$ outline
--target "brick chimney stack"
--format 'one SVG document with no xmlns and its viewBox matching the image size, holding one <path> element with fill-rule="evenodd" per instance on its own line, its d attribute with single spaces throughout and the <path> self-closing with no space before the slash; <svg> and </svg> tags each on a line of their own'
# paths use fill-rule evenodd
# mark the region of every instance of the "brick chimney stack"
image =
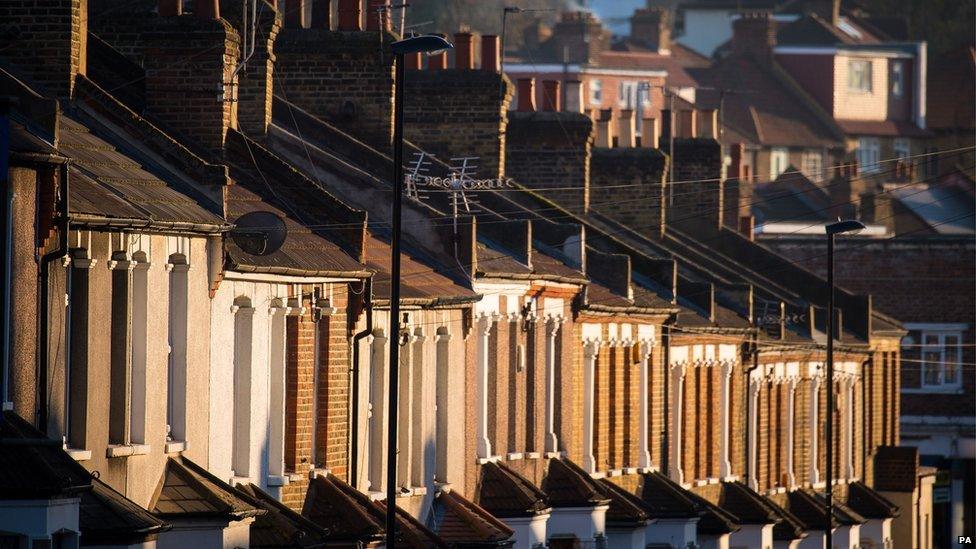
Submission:
<svg viewBox="0 0 976 549">
<path fill-rule="evenodd" d="M 283 8 L 284 14 L 284 26 L 287 28 L 305 28 L 305 0 L 286 0 Z"/>
<path fill-rule="evenodd" d="M 338 5 L 338 31 L 362 31 L 362 0 L 339 0 Z"/>
<path fill-rule="evenodd" d="M 583 113 L 584 109 L 583 87 L 582 82 L 575 80 L 565 82 L 565 96 L 564 110 L 576 113 Z"/>
<path fill-rule="evenodd" d="M 652 117 L 646 117 L 642 120 L 641 131 L 641 148 L 659 148 L 660 130 L 659 119 Z"/>
<path fill-rule="evenodd" d="M 367 8 L 365 16 L 366 21 L 365 28 L 368 31 L 390 31 L 390 0 L 367 0 Z"/>
<path fill-rule="evenodd" d="M 535 78 L 521 78 L 517 80 L 517 112 L 536 112 L 535 87 Z"/>
<path fill-rule="evenodd" d="M 499 36 L 493 35 L 482 35 L 481 40 L 481 69 L 485 71 L 497 73 L 501 70 L 500 62 L 501 60 L 501 48 Z"/>
<path fill-rule="evenodd" d="M 617 121 L 617 127 L 618 133 L 617 146 L 624 148 L 632 148 L 636 147 L 636 135 L 635 112 L 633 109 L 624 109 L 619 112 L 619 117 Z"/>
<path fill-rule="evenodd" d="M 555 45 L 555 52 L 568 52 L 568 62 L 585 64 L 594 61 L 599 53 L 609 49 L 611 34 L 592 13 L 583 11 L 569 11 L 562 13 L 561 20 L 554 26 L 552 40 Z"/>
<path fill-rule="evenodd" d="M 670 12 L 667 8 L 659 7 L 650 7 L 636 10 L 631 18 L 631 39 L 641 41 L 650 48 L 660 53 L 670 52 L 671 43 Z"/>
<path fill-rule="evenodd" d="M 16 53 L 11 59 L 12 63 L 48 89 L 51 93 L 61 97 L 70 97 L 74 90 L 75 75 L 86 73 L 88 22 L 87 3 L 74 0 L 53 0 L 45 3 L 41 10 L 36 2 L 0 2 L 0 21 L 11 27 L 0 40 L 0 48 Z"/>
<path fill-rule="evenodd" d="M 561 110 L 561 90 L 560 81 L 556 80 L 543 80 L 542 107 L 543 111 L 557 112 Z"/>
<path fill-rule="evenodd" d="M 734 51 L 739 54 L 749 54 L 761 59 L 770 57 L 776 44 L 776 36 L 775 21 L 769 12 L 752 12 L 743 14 L 733 22 L 733 37 L 732 41 Z"/>
<path fill-rule="evenodd" d="M 475 66 L 474 45 L 473 34 L 466 32 L 454 34 L 455 69 L 466 70 L 473 70 Z"/>
<path fill-rule="evenodd" d="M 311 27 L 314 28 L 329 29 L 331 26 L 331 8 L 332 0 L 312 0 Z"/>
<path fill-rule="evenodd" d="M 237 83 L 237 118 L 239 126 L 248 135 L 256 137 L 264 135 L 271 120 L 273 92 L 274 54 L 274 45 L 278 35 L 282 29 L 282 17 L 277 11 L 269 9 L 259 9 L 256 23 L 254 52 L 246 67 L 239 75 Z M 240 10 L 225 9 L 223 16 L 240 34 L 250 29 L 244 29 Z M 304 6 L 303 0 L 291 0 L 287 5 Z M 293 25 L 302 24 L 304 21 L 293 21 Z M 305 32 L 303 29 L 295 32 Z M 302 27 L 292 27 L 298 29 Z"/>
<path fill-rule="evenodd" d="M 601 148 L 613 148 L 613 109 L 604 109 L 595 111 L 596 139 L 594 143 L 594 147 Z"/>
</svg>

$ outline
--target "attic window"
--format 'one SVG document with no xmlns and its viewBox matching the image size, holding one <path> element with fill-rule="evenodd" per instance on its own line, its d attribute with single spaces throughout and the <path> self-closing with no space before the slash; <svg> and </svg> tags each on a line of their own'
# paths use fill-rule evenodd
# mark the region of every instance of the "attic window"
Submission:
<svg viewBox="0 0 976 549">
<path fill-rule="evenodd" d="M 838 22 L 837 27 L 846 34 L 856 39 L 861 39 L 863 36 L 861 32 L 845 18 L 841 17 Z"/>
<path fill-rule="evenodd" d="M 868 59 L 851 59 L 848 64 L 848 87 L 850 91 L 872 93 L 872 62 Z"/>
</svg>

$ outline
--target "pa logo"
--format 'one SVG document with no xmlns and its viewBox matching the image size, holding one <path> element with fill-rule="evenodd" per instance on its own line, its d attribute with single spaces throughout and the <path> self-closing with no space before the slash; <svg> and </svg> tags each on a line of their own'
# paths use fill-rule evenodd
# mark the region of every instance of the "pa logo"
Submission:
<svg viewBox="0 0 976 549">
<path fill-rule="evenodd" d="M 973 544 L 972 537 L 970 536 L 958 536 L 957 539 L 957 543 L 961 545 L 965 544 L 966 545 L 971 545 Z"/>
</svg>

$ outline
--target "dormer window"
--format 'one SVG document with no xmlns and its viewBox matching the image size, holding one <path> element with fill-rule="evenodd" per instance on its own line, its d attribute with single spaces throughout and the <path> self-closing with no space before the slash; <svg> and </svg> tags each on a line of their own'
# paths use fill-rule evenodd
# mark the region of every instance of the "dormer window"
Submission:
<svg viewBox="0 0 976 549">
<path fill-rule="evenodd" d="M 904 64 L 900 61 L 893 61 L 891 69 L 891 92 L 893 96 L 900 97 L 904 94 Z"/>
<path fill-rule="evenodd" d="M 850 91 L 872 93 L 872 64 L 871 60 L 863 59 L 850 59 L 848 66 L 848 86 Z"/>
</svg>

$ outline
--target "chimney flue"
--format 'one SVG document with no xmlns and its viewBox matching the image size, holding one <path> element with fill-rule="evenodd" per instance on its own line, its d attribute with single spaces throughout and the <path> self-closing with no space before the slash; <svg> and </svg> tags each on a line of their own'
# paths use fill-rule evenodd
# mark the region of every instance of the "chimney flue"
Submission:
<svg viewBox="0 0 976 549">
<path fill-rule="evenodd" d="M 464 32 L 454 34 L 455 69 L 466 70 L 471 70 L 475 68 L 474 61 L 474 49 L 473 34 Z"/>
<path fill-rule="evenodd" d="M 720 138 L 718 131 L 718 123 L 717 110 L 713 109 L 702 109 L 698 115 L 698 135 L 703 138 L 716 139 Z"/>
<path fill-rule="evenodd" d="M 619 112 L 618 127 L 618 137 L 617 146 L 624 148 L 634 148 L 636 144 L 635 110 L 631 109 L 624 109 Z"/>
<path fill-rule="evenodd" d="M 427 67 L 429 71 L 433 71 L 444 70 L 448 68 L 448 64 L 447 51 L 428 56 L 428 65 Z"/>
<path fill-rule="evenodd" d="M 645 117 L 642 122 L 641 129 L 641 144 L 642 148 L 658 148 L 659 136 L 660 136 L 659 121 L 657 118 L 651 117 Z"/>
<path fill-rule="evenodd" d="M 631 19 L 631 38 L 642 42 L 650 48 L 660 53 L 664 53 L 670 50 L 670 12 L 668 8 L 658 7 L 636 9 Z"/>
<path fill-rule="evenodd" d="M 338 30 L 343 31 L 362 31 L 361 10 L 362 0 L 339 0 L 338 7 Z"/>
<path fill-rule="evenodd" d="M 561 97 L 560 81 L 556 80 L 545 80 L 543 83 L 542 108 L 543 111 L 560 111 Z"/>
<path fill-rule="evenodd" d="M 518 100 L 517 112 L 536 112 L 535 89 L 535 78 L 522 78 L 517 80 Z"/>
<path fill-rule="evenodd" d="M 763 57 L 771 56 L 776 43 L 775 22 L 770 13 L 766 12 L 752 12 L 743 14 L 733 22 L 733 48 L 736 53 L 745 53 Z"/>
<path fill-rule="evenodd" d="M 583 89 L 582 82 L 576 80 L 566 81 L 565 88 L 565 92 L 566 96 L 564 108 L 567 112 L 584 113 L 584 108 Z"/>
<path fill-rule="evenodd" d="M 195 5 L 195 13 L 198 18 L 209 20 L 219 19 L 220 17 L 219 0 L 196 0 Z"/>
<path fill-rule="evenodd" d="M 603 148 L 613 148 L 613 130 L 612 126 L 613 118 L 613 109 L 604 109 L 597 111 L 596 130 L 596 140 L 593 146 Z"/>
<path fill-rule="evenodd" d="M 495 35 L 483 35 L 481 41 L 482 41 L 481 56 L 481 69 L 485 71 L 497 73 L 501 71 L 500 64 L 501 57 L 500 44 L 500 38 Z"/>
</svg>

